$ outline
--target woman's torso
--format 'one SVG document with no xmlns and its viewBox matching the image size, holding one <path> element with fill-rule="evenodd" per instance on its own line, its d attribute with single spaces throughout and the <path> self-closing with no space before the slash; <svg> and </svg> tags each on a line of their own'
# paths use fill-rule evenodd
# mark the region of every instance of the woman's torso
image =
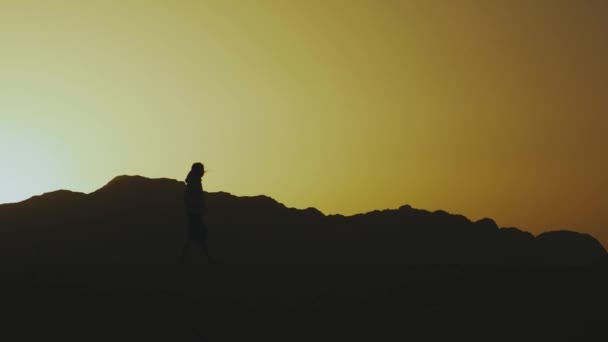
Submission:
<svg viewBox="0 0 608 342">
<path fill-rule="evenodd" d="M 204 193 L 201 181 L 191 181 L 187 183 L 186 188 L 184 194 L 184 198 L 187 208 L 190 213 L 195 213 L 202 212 L 204 208 Z"/>
</svg>

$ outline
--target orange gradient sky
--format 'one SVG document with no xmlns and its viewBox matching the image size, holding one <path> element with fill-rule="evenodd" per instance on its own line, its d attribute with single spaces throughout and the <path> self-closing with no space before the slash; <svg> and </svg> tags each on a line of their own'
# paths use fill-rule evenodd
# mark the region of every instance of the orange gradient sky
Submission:
<svg viewBox="0 0 608 342">
<path fill-rule="evenodd" d="M 555 229 L 570 229 L 593 234 L 608 245 L 608 152 L 608 62 L 608 2 L 602 0 L 356 1 L 175 1 L 55 1 L 0 0 L 0 203 L 19 201 L 40 193 L 62 188 L 90 193 L 121 173 L 183 180 L 192 162 L 201 160 L 210 171 L 203 181 L 208 191 L 225 191 L 238 195 L 266 194 L 294 208 L 317 207 L 323 212 L 349 214 L 409 204 L 431 210 L 442 209 L 474 218 L 493 217 L 502 226 L 516 226 L 535 233 Z"/>
</svg>

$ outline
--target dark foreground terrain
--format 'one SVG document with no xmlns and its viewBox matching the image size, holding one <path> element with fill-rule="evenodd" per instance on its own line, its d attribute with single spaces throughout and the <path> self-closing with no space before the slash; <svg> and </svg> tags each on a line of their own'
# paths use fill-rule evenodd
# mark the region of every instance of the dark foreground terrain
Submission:
<svg viewBox="0 0 608 342">
<path fill-rule="evenodd" d="M 608 321 L 608 279 L 606 271 L 599 266 L 588 268 L 550 268 L 467 266 L 350 266 L 332 267 L 316 265 L 280 266 L 252 266 L 204 265 L 140 267 L 98 266 L 88 267 L 77 266 L 67 267 L 54 266 L 36 270 L 15 269 L 5 270 L 2 285 L 2 310 L 5 315 L 2 332 L 4 341 L 52 341 L 240 341 L 244 340 L 279 341 L 407 341 L 483 340 L 488 341 L 602 341 Z"/>
<path fill-rule="evenodd" d="M 0 205 L 0 306 L 4 317 L 0 326 L 0 341 L 352 341 L 588 341 L 605 340 L 608 317 L 608 253 L 594 237 L 563 229 L 536 235 L 514 227 L 499 227 L 491 218 L 475 221 L 439 210 L 431 212 L 406 206 L 351 216 L 325 215 L 313 208 L 301 210 L 287 207 L 266 196 L 238 197 L 225 193 L 207 193 L 210 250 L 220 265 L 208 265 L 200 250 L 194 247 L 187 265 L 178 263 L 186 235 L 186 218 L 183 200 L 184 183 L 173 180 L 122 176 L 92 194 L 59 191 L 34 197 L 21 203 Z"/>
</svg>

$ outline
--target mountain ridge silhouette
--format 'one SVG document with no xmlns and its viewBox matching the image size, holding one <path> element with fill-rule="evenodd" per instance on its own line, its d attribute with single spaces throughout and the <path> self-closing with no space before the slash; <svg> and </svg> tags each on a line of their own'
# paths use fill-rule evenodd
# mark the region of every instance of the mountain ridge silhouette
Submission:
<svg viewBox="0 0 608 342">
<path fill-rule="evenodd" d="M 262 337 L 266 340 L 390 340 L 423 336 L 420 340 L 435 341 L 464 338 L 476 340 L 520 341 L 557 340 L 586 340 L 580 336 L 603 331 L 606 302 L 606 250 L 591 236 L 574 232 L 550 232 L 536 235 L 511 227 L 501 228 L 491 219 L 473 220 L 441 210 L 431 212 L 406 205 L 349 216 L 324 214 L 314 208 L 292 209 L 267 196 L 237 197 L 225 192 L 207 192 L 209 239 L 212 255 L 226 264 L 250 264 L 246 267 L 220 268 L 206 265 L 204 255 L 193 250 L 191 265 L 177 265 L 186 234 L 187 222 L 183 199 L 184 183 L 176 180 L 121 175 L 90 194 L 60 190 L 33 197 L 17 204 L 0 205 L 0 264 L 1 268 L 0 295 L 4 308 L 20 324 L 13 326 L 24 341 L 42 337 L 79 341 L 85 336 L 90 340 L 230 341 Z M 346 262 L 356 267 L 332 267 Z M 297 267 L 309 263 L 315 267 Z M 271 268 L 264 264 L 282 264 Z"/>
<path fill-rule="evenodd" d="M 239 197 L 226 192 L 207 192 L 210 249 L 228 263 L 334 263 L 481 264 L 527 264 L 560 265 L 592 264 L 606 259 L 606 249 L 590 234 L 559 230 L 545 232 L 537 235 L 512 227 L 500 227 L 489 217 L 474 222 L 464 216 L 440 210 L 430 211 L 403 205 L 396 209 L 383 209 L 347 216 L 338 214 L 326 215 L 315 208 L 298 209 L 289 207 L 266 195 Z M 173 179 L 122 175 L 114 178 L 104 186 L 89 194 L 60 190 L 39 195 L 18 203 L 0 205 L 0 236 L 5 252 L 21 247 L 16 255 L 31 262 L 66 262 L 71 263 L 106 262 L 173 263 L 185 236 L 185 215 L 182 199 L 184 183 Z M 28 241 L 39 248 L 35 253 Z"/>
</svg>

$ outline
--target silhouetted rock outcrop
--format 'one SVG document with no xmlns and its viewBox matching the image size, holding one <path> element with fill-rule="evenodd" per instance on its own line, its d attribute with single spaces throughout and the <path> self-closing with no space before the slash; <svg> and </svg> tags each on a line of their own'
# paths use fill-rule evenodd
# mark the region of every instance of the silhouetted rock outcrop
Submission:
<svg viewBox="0 0 608 342">
<path fill-rule="evenodd" d="M 482 229 L 489 231 L 493 231 L 499 229 L 498 225 L 495 222 L 495 221 L 489 218 L 485 218 L 475 222 L 475 225 L 481 229 Z"/>
<path fill-rule="evenodd" d="M 392 263 L 419 264 L 522 264 L 557 265 L 590 264 L 606 258 L 606 252 L 599 242 L 589 235 L 565 231 L 547 232 L 536 237 L 516 228 L 501 228 L 491 219 L 487 218 L 474 222 L 461 215 L 455 215 L 442 211 L 429 212 L 406 205 L 394 210 L 379 210 L 351 216 L 333 215 L 326 216 L 313 207 L 302 210 L 289 208 L 267 196 L 237 197 L 224 192 L 207 193 L 209 243 L 212 253 L 228 263 Z M 182 198 L 184 183 L 169 179 L 150 179 L 138 176 L 119 176 L 102 188 L 88 195 L 66 191 L 59 191 L 34 197 L 24 202 L 0 206 L 0 254 L 2 262 L 11 264 L 70 263 L 136 263 L 175 264 L 186 233 L 186 216 Z"/>
<path fill-rule="evenodd" d="M 500 228 L 491 218 L 473 222 L 466 217 L 439 210 L 432 212 L 405 205 L 395 210 L 379 210 L 351 216 L 325 215 L 312 207 L 302 210 L 287 207 L 266 196 L 239 197 L 223 192 L 207 194 L 210 252 L 224 263 L 286 263 L 287 267 L 238 267 L 226 272 L 201 265 L 177 265 L 186 234 L 187 220 L 183 200 L 184 183 L 168 179 L 120 176 L 90 195 L 59 190 L 15 204 L 0 205 L 0 264 L 2 268 L 0 286 L 2 308 L 22 325 L 4 324 L 24 340 L 95 340 L 230 341 L 260 338 L 266 340 L 411 340 L 440 341 L 465 339 L 511 341 L 578 340 L 603 333 L 607 302 L 605 269 L 608 258 L 602 246 L 589 235 L 570 232 L 547 232 L 536 237 L 516 228 Z M 357 267 L 294 267 L 295 263 L 358 263 Z M 204 257 L 193 250 L 191 263 L 206 263 Z M 397 263 L 399 267 L 364 267 L 373 263 Z M 576 265 L 586 267 L 545 267 Z"/>
<path fill-rule="evenodd" d="M 591 262 L 602 262 L 599 260 L 606 259 L 606 252 L 604 248 L 596 239 L 589 235 L 575 232 L 574 231 L 556 231 L 546 232 L 539 235 L 534 239 L 535 257 L 537 263 L 553 265 L 572 265 L 583 264 Z"/>
</svg>

